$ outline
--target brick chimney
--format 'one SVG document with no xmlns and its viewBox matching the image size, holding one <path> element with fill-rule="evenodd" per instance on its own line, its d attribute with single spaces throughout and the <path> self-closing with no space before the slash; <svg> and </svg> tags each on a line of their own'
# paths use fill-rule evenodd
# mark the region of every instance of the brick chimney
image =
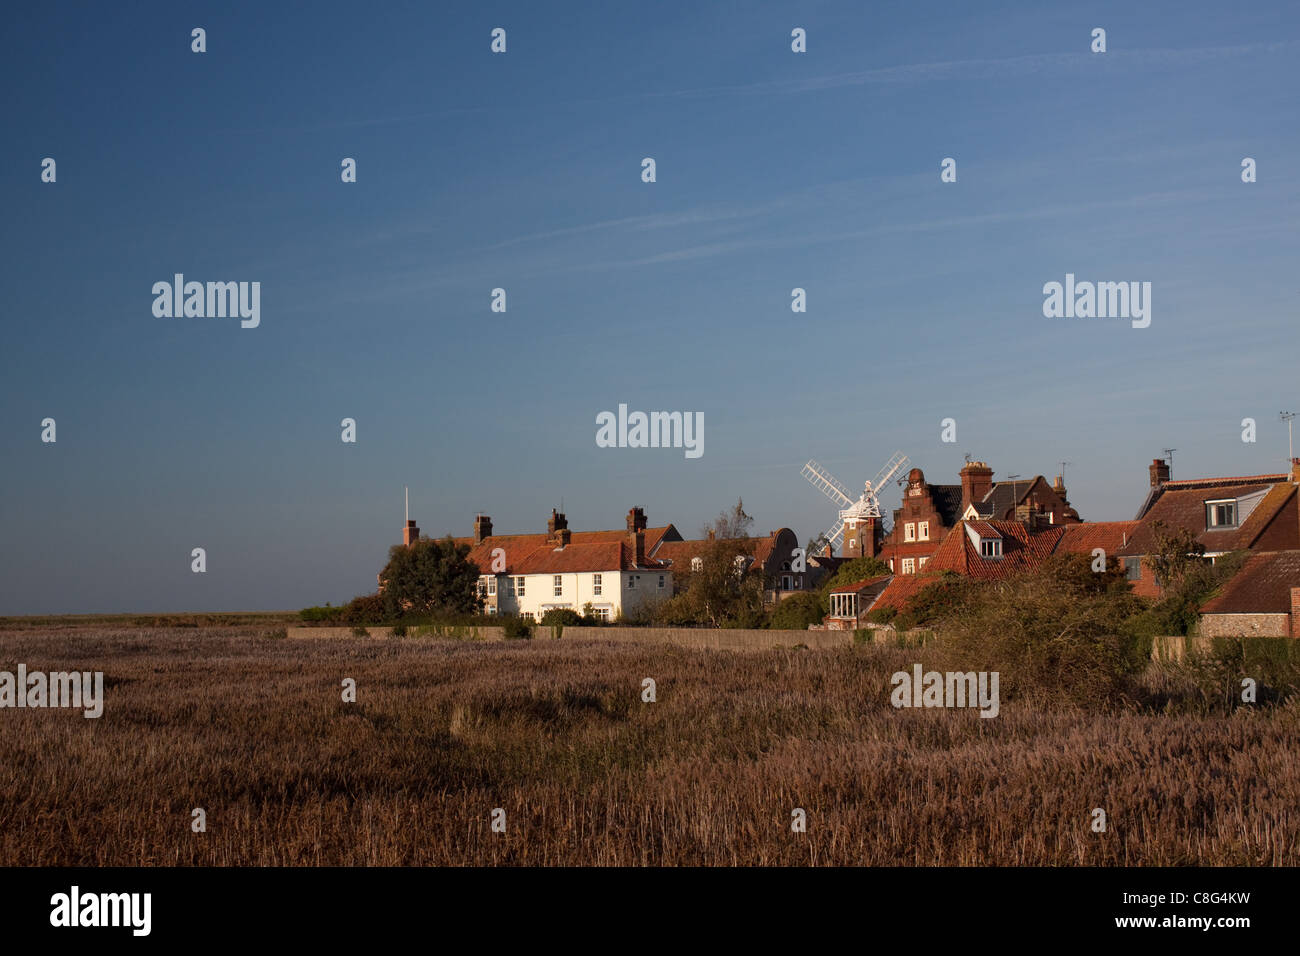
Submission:
<svg viewBox="0 0 1300 956">
<path fill-rule="evenodd" d="M 409 548 L 419 539 L 420 531 L 414 520 L 407 520 L 403 532 L 403 545 Z"/>
<path fill-rule="evenodd" d="M 645 539 L 646 519 L 643 509 L 639 507 L 634 507 L 628 511 L 627 519 L 628 547 L 632 550 L 634 566 L 640 567 L 646 563 L 645 554 Z"/>
<path fill-rule="evenodd" d="M 1068 504 L 1067 492 L 1063 482 L 1063 476 L 1057 475 L 1053 482 L 1053 490 L 1064 504 Z"/>
<path fill-rule="evenodd" d="M 987 464 L 981 461 L 973 461 L 966 464 L 960 472 L 962 491 L 962 498 L 961 511 L 964 512 L 969 505 L 981 501 L 989 493 L 993 484 L 992 479 L 993 471 Z"/>
<path fill-rule="evenodd" d="M 629 533 L 639 530 L 643 532 L 647 526 L 646 517 L 641 507 L 632 507 L 627 514 L 627 529 Z"/>
<path fill-rule="evenodd" d="M 491 520 L 489 516 L 480 514 L 475 516 L 474 523 L 474 540 L 476 545 L 481 543 L 493 533 Z"/>
<path fill-rule="evenodd" d="M 1170 481 L 1170 467 L 1167 461 L 1163 459 L 1153 459 L 1152 463 L 1149 467 L 1150 481 L 1150 487 L 1155 488 L 1164 483 Z"/>
<path fill-rule="evenodd" d="M 553 509 L 547 525 L 548 531 L 547 543 L 563 548 L 570 542 L 570 532 L 567 526 L 567 517 Z"/>
</svg>

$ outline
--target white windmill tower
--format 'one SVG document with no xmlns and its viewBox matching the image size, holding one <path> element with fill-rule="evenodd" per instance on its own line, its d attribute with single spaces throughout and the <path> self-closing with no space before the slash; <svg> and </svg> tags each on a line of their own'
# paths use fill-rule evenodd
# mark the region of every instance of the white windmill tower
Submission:
<svg viewBox="0 0 1300 956">
<path fill-rule="evenodd" d="M 850 496 L 849 490 L 813 459 L 802 468 L 801 474 L 840 507 L 837 521 L 821 538 L 832 545 L 833 549 L 839 549 L 846 527 L 850 530 L 850 546 L 843 551 L 845 557 L 859 557 L 870 551 L 864 544 L 874 541 L 875 528 L 882 516 L 879 498 L 879 491 L 908 464 L 908 456 L 896 451 L 873 479 L 864 483 L 864 491 L 855 502 Z"/>
</svg>

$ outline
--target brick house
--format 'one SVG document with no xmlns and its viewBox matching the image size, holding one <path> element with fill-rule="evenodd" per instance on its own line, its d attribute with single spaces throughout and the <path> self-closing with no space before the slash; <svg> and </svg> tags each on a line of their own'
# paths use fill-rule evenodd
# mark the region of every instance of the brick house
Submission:
<svg viewBox="0 0 1300 956">
<path fill-rule="evenodd" d="M 916 594 L 939 579 L 943 572 L 950 572 L 981 581 L 993 581 L 1034 570 L 1055 552 L 1066 533 L 1066 526 L 1050 525 L 1036 519 L 1029 522 L 994 520 L 960 521 L 944 538 L 922 571 L 895 576 L 878 599 L 876 606 L 902 610 Z"/>
<path fill-rule="evenodd" d="M 1251 555 L 1235 576 L 1212 598 L 1202 606 L 1197 632 L 1200 636 L 1217 637 L 1287 637 L 1300 638 L 1300 550 L 1261 551 Z"/>
<path fill-rule="evenodd" d="M 920 468 L 913 468 L 908 476 L 901 507 L 894 511 L 893 529 L 881 555 L 895 574 L 904 575 L 922 572 L 959 521 L 1031 521 L 1059 526 L 1080 522 L 1078 514 L 1069 504 L 1061 477 L 1051 485 L 1040 475 L 1030 479 L 994 482 L 992 469 L 983 461 L 970 461 L 960 470 L 960 485 L 929 484 Z"/>
<path fill-rule="evenodd" d="M 1163 522 L 1170 530 L 1183 529 L 1190 530 L 1211 561 L 1232 550 L 1279 551 L 1300 549 L 1300 511 L 1297 504 L 1297 489 L 1300 484 L 1300 459 L 1294 459 L 1290 473 L 1172 481 L 1168 463 L 1156 458 L 1149 467 L 1150 487 L 1137 515 L 1138 526 L 1119 551 L 1135 593 L 1148 598 L 1160 598 L 1163 590 L 1147 561 L 1154 546 L 1154 523 Z"/>
</svg>

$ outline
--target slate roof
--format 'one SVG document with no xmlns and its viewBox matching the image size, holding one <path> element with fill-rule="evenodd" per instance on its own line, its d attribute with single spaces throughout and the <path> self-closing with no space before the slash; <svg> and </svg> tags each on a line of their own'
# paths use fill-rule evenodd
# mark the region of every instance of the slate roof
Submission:
<svg viewBox="0 0 1300 956">
<path fill-rule="evenodd" d="M 930 484 L 929 489 L 933 503 L 945 527 L 951 527 L 961 518 L 962 508 L 962 485 Z"/>
<path fill-rule="evenodd" d="M 1300 587 L 1300 550 L 1257 552 L 1249 558 L 1235 576 L 1224 586 L 1218 594 L 1202 606 L 1201 613 L 1289 613 L 1291 609 L 1290 591 L 1294 587 Z"/>
</svg>

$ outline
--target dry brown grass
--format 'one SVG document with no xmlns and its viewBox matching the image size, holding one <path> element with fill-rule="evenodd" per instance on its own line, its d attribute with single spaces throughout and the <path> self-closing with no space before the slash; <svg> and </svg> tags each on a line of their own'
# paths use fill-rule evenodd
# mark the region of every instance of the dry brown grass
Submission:
<svg viewBox="0 0 1300 956">
<path fill-rule="evenodd" d="M 1300 712 L 1295 703 L 1214 718 L 1089 712 L 1004 697 L 1000 717 L 982 720 L 975 711 L 895 710 L 888 704 L 889 674 L 926 660 L 925 651 L 873 648 L 736 652 L 571 641 L 474 644 L 436 639 L 285 641 L 246 628 L 5 632 L 0 638 L 0 668 L 104 670 L 108 686 L 104 717 L 90 721 L 71 711 L 0 710 L 0 865 L 808 864 L 1295 865 L 1300 862 Z M 658 683 L 658 703 L 641 703 L 641 680 L 648 675 Z M 1109 832 L 1090 832 L 1090 810 L 1106 808 Z M 340 702 L 343 677 L 358 681 L 359 703 Z M 193 807 L 207 809 L 208 833 L 190 832 Z M 789 830 L 793 807 L 808 811 L 808 833 Z M 508 833 L 491 833 L 490 812 L 506 809 Z"/>
</svg>

